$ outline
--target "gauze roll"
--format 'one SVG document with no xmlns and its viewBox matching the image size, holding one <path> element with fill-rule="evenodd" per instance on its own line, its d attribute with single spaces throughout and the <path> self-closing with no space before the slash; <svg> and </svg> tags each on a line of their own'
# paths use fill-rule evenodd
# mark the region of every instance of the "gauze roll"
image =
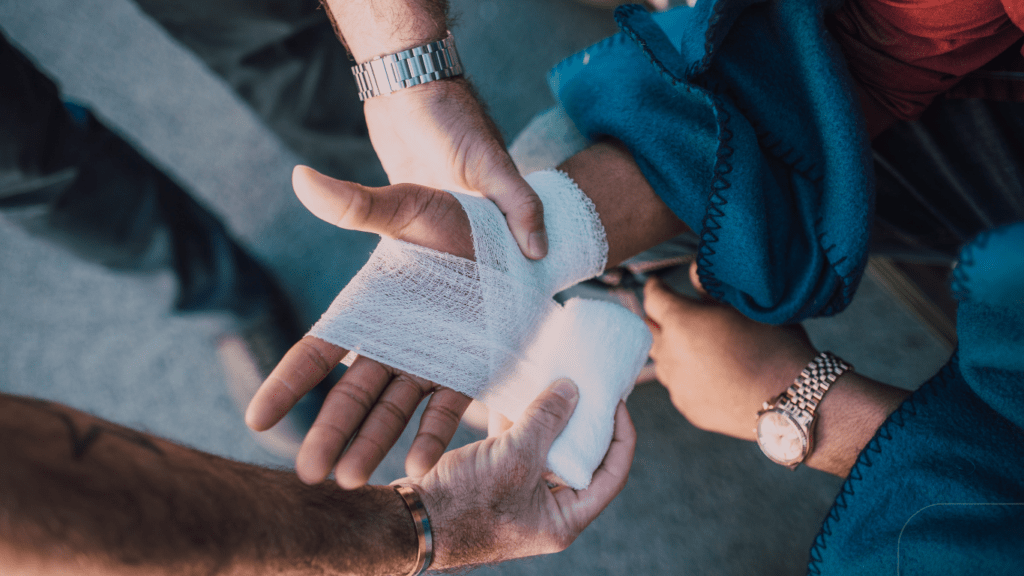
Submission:
<svg viewBox="0 0 1024 576">
<path fill-rule="evenodd" d="M 382 239 L 367 263 L 338 296 L 309 334 L 321 339 L 473 397 L 515 421 L 529 403 L 555 379 L 569 376 L 579 388 L 580 398 L 572 418 L 548 454 L 548 468 L 574 488 L 585 488 L 608 448 L 612 435 L 615 405 L 628 395 L 650 348 L 651 336 L 642 320 L 619 305 L 575 299 L 562 306 L 552 298 L 555 293 L 603 271 L 607 257 L 606 235 L 592 203 L 565 173 L 544 170 L 525 177 L 543 201 L 550 253 L 541 261 L 531 261 L 522 256 L 502 214 L 490 200 L 454 193 L 471 221 L 476 262 L 396 240 Z"/>
</svg>

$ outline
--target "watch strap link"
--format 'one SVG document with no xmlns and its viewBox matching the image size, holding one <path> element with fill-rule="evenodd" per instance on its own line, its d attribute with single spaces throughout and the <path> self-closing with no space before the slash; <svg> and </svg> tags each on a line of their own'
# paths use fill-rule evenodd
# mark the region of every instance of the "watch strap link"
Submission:
<svg viewBox="0 0 1024 576">
<path fill-rule="evenodd" d="M 377 57 L 367 62 L 353 66 L 352 71 L 357 83 L 361 102 L 377 96 L 390 94 L 398 90 L 441 79 L 457 76 L 463 74 L 463 68 L 455 46 L 454 38 L 449 31 L 447 38 L 396 53 Z"/>
<path fill-rule="evenodd" d="M 780 405 L 788 404 L 812 416 L 825 393 L 834 382 L 845 372 L 854 367 L 828 351 L 822 352 L 809 363 L 786 391 L 780 401 Z"/>
</svg>

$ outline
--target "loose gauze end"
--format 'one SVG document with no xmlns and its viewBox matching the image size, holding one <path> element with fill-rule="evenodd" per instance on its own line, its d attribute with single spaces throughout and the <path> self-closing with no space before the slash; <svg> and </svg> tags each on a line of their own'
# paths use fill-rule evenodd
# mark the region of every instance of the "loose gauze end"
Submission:
<svg viewBox="0 0 1024 576">
<path fill-rule="evenodd" d="M 613 303 L 574 299 L 561 306 L 552 298 L 557 292 L 602 272 L 608 255 L 604 230 L 592 203 L 566 174 L 547 170 L 525 177 L 543 201 L 550 253 L 539 262 L 524 258 L 497 207 L 487 199 L 454 193 L 471 222 L 476 262 L 396 240 L 383 239 L 368 261 L 312 329 L 310 335 L 476 398 L 515 422 L 538 394 L 559 377 L 568 377 L 575 382 L 581 394 L 575 412 L 548 455 L 548 468 L 575 489 L 586 488 L 611 443 L 616 404 L 629 394 L 650 349 L 651 337 L 642 319 Z"/>
</svg>

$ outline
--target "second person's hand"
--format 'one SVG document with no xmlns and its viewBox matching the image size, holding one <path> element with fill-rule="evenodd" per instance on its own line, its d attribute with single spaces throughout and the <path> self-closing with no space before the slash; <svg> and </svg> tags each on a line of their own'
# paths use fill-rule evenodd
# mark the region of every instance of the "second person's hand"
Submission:
<svg viewBox="0 0 1024 576">
<path fill-rule="evenodd" d="M 303 481 L 312 484 L 323 480 L 333 469 L 338 485 L 350 490 L 364 485 L 402 432 L 422 400 L 430 398 L 421 417 L 419 429 L 406 460 L 407 474 L 418 476 L 426 473 L 441 457 L 471 399 L 462 394 L 364 357 L 359 356 L 329 393 L 296 458 L 296 472 Z M 375 233 L 474 260 L 469 220 L 458 201 L 449 193 L 407 183 L 375 189 L 330 178 L 301 165 L 294 170 L 293 183 L 297 196 L 314 215 L 341 228 Z M 263 431 L 277 423 L 302 397 L 320 383 L 347 354 L 347 350 L 308 335 L 293 346 L 256 393 L 246 413 L 246 423 L 254 430 Z"/>
<path fill-rule="evenodd" d="M 371 141 L 392 184 L 413 183 L 433 188 L 475 193 L 493 201 L 505 216 L 511 231 L 524 255 L 536 260 L 546 255 L 548 247 L 541 200 L 519 173 L 508 154 L 499 130 L 487 113 L 468 80 L 460 77 L 431 82 L 367 100 L 363 105 Z"/>
<path fill-rule="evenodd" d="M 585 491 L 549 484 L 544 464 L 552 443 L 565 427 L 578 402 L 578 391 L 572 381 L 560 380 L 539 395 L 515 425 L 501 434 L 446 453 L 435 468 L 421 478 L 403 479 L 396 483 L 414 481 L 419 487 L 434 529 L 435 557 L 433 567 L 440 570 L 558 552 L 565 549 L 608 505 L 625 486 L 635 450 L 636 434 L 625 404 L 621 401 L 616 408 L 613 439 L 601 465 L 595 472 L 591 483 Z"/>
</svg>

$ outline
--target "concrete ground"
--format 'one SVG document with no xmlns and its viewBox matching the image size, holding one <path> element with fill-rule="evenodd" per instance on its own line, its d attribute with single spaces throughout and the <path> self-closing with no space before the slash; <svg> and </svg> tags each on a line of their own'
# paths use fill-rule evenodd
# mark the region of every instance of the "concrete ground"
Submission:
<svg viewBox="0 0 1024 576">
<path fill-rule="evenodd" d="M 0 27 L 76 100 L 85 103 L 174 175 L 224 220 L 238 238 L 274 270 L 299 305 L 304 321 L 313 322 L 360 266 L 375 244 L 375 238 L 335 229 L 308 215 L 290 192 L 290 171 L 301 159 L 287 149 L 223 83 L 128 0 L 50 0 L 46 2 L 0 2 Z M 168 312 L 175 288 L 170 272 L 141 276 L 118 274 L 86 264 L 29 236 L 0 217 L 0 390 L 56 400 L 220 455 L 260 464 L 290 465 L 255 444 L 226 390 L 213 344 L 228 324 L 212 315 L 174 316 Z M 628 403 L 640 437 L 628 488 L 565 553 L 479 569 L 478 574 L 802 574 L 808 549 L 841 481 L 806 468 L 794 473 L 769 463 L 752 444 L 696 430 L 675 411 L 661 385 L 640 386 Z M 610 14 L 562 0 L 454 0 L 459 19 L 455 31 L 466 67 L 507 137 L 513 137 L 535 114 L 554 103 L 545 86 L 544 71 L 563 57 L 616 30 Z M 949 351 L 868 277 L 850 309 L 837 317 L 807 323 L 817 346 L 835 351 L 868 375 L 909 389 L 925 379 L 944 363 Z M 382 484 L 402 475 L 402 460 L 410 439 L 407 434 L 372 479 Z M 479 439 L 482 433 L 464 426 L 455 443 Z"/>
</svg>

